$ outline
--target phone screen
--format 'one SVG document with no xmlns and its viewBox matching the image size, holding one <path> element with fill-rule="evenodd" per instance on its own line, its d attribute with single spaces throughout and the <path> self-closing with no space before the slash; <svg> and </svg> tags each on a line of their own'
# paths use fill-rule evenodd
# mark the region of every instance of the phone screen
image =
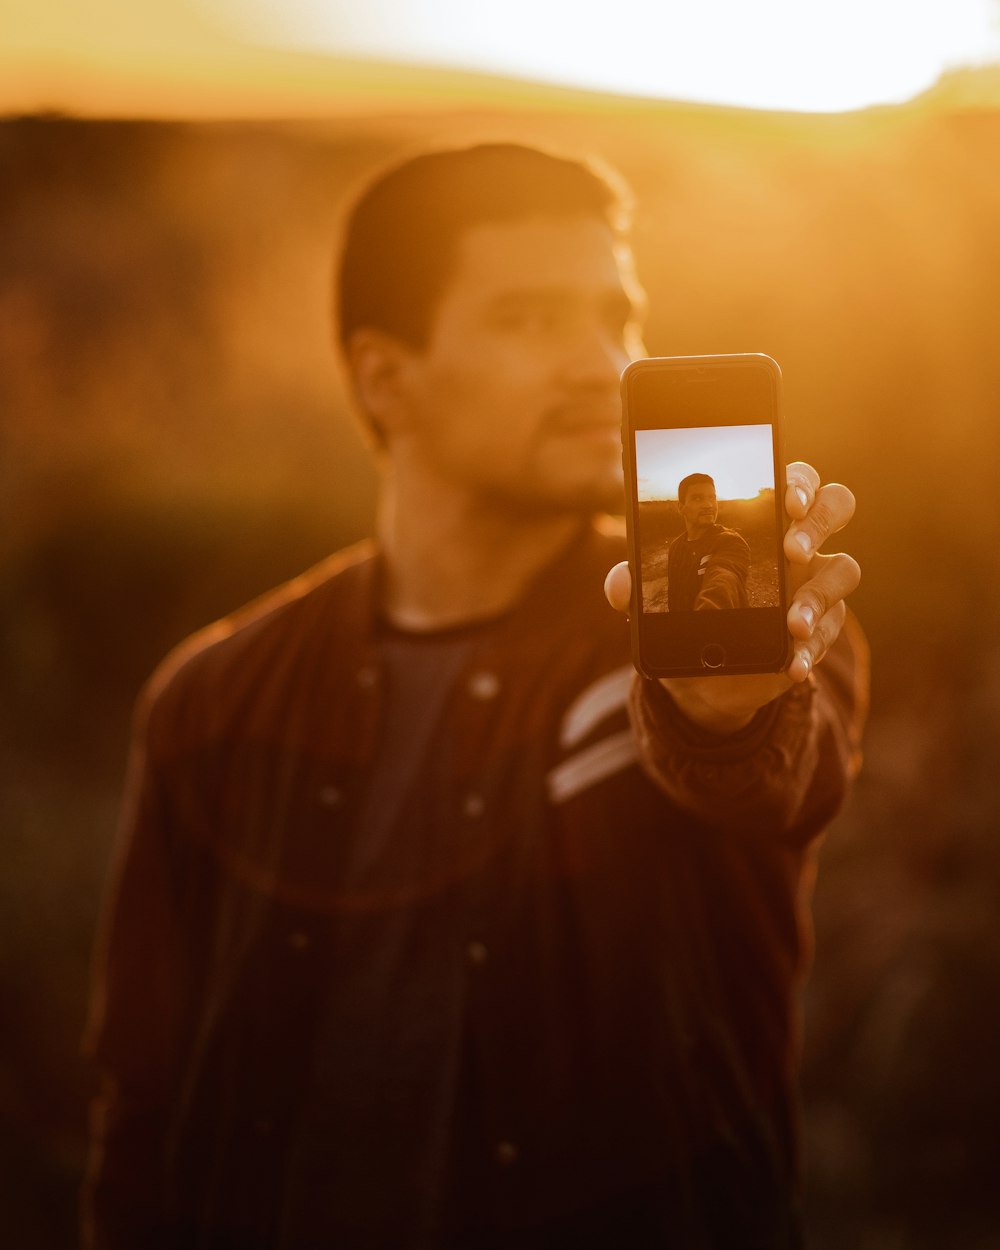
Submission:
<svg viewBox="0 0 1000 1250">
<path fill-rule="evenodd" d="M 641 672 L 657 675 L 777 671 L 787 662 L 789 642 L 785 620 L 782 493 L 785 481 L 780 456 L 779 406 L 780 370 L 768 356 L 724 356 L 650 359 L 632 363 L 623 376 L 625 466 L 633 585 L 632 627 L 634 659 Z"/>
</svg>

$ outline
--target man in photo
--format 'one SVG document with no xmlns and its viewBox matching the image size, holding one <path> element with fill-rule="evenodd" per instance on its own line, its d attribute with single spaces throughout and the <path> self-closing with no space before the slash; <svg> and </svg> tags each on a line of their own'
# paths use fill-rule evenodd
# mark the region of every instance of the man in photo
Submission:
<svg viewBox="0 0 1000 1250">
<path fill-rule="evenodd" d="M 678 507 L 686 529 L 671 541 L 668 548 L 668 611 L 683 611 L 748 607 L 747 584 L 750 562 L 750 547 L 736 530 L 717 524 L 718 504 L 714 480 L 707 473 L 691 473 L 678 484 Z"/>
</svg>

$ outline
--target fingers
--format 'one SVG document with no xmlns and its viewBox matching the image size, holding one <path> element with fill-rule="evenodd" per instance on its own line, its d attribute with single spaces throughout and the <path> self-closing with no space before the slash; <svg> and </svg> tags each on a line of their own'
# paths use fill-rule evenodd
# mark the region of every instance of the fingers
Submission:
<svg viewBox="0 0 1000 1250">
<path fill-rule="evenodd" d="M 840 553 L 830 556 L 817 556 L 814 561 L 815 573 L 795 591 L 788 615 L 789 630 L 795 638 L 808 639 L 823 617 L 840 601 L 855 590 L 860 583 L 861 571 L 857 562 L 849 555 Z"/>
<path fill-rule="evenodd" d="M 806 642 L 795 642 L 793 658 L 786 671 L 789 678 L 794 682 L 804 681 L 812 670 L 820 661 L 838 637 L 846 617 L 846 606 L 840 599 L 821 619 Z"/>
<path fill-rule="evenodd" d="M 828 537 L 848 524 L 855 512 L 855 497 L 847 487 L 840 484 L 827 484 L 815 490 L 811 503 L 806 511 L 793 520 L 784 537 L 784 549 L 786 557 L 793 563 L 801 565 L 808 562 L 819 549 Z"/>
<path fill-rule="evenodd" d="M 861 577 L 860 567 L 853 558 L 845 554 L 814 557 L 813 566 L 818 571 L 796 591 L 787 619 L 789 631 L 795 641 L 793 658 L 786 672 L 793 681 L 803 681 L 837 639 L 847 613 L 843 599 L 857 588 Z"/>
<path fill-rule="evenodd" d="M 621 612 L 625 613 L 629 612 L 631 597 L 631 575 L 627 561 L 615 565 L 608 573 L 604 584 L 605 594 L 612 607 Z"/>
<path fill-rule="evenodd" d="M 788 515 L 795 520 L 802 519 L 807 513 L 820 486 L 820 477 L 816 470 L 810 465 L 804 462 L 793 462 L 786 467 L 785 509 Z"/>
</svg>

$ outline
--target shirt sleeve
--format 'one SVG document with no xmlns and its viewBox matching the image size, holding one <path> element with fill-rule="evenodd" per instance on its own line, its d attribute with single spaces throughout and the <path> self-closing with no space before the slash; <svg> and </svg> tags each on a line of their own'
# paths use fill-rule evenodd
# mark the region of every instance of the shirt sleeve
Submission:
<svg viewBox="0 0 1000 1250">
<path fill-rule="evenodd" d="M 760 709 L 746 729 L 724 738 L 694 725 L 681 713 L 660 681 L 637 678 L 631 691 L 630 708 L 642 767 L 675 803 L 704 823 L 741 832 L 766 831 L 803 843 L 822 830 L 838 810 L 860 765 L 860 738 L 867 707 L 868 664 L 866 643 L 859 628 L 851 617 L 840 638 L 809 679 Z"/>
<path fill-rule="evenodd" d="M 716 548 L 707 559 L 699 590 L 693 605 L 694 610 L 739 608 L 747 606 L 746 586 L 750 562 L 750 549 L 745 540 L 736 532 L 720 535 Z"/>
</svg>

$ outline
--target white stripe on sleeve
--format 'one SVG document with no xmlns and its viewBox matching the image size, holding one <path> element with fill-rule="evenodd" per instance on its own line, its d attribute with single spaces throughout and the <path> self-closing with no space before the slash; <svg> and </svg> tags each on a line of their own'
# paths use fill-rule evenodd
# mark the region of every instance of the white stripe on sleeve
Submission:
<svg viewBox="0 0 1000 1250">
<path fill-rule="evenodd" d="M 635 674 L 633 666 L 629 664 L 608 673 L 586 688 L 572 703 L 566 713 L 560 726 L 559 741 L 562 748 L 569 748 L 584 738 L 596 724 L 609 714 L 625 706 L 632 680 Z"/>
<path fill-rule="evenodd" d="M 632 730 L 626 729 L 602 739 L 567 759 L 550 771 L 547 777 L 547 787 L 550 800 L 556 804 L 564 802 L 590 786 L 630 766 L 636 761 L 638 753 Z"/>
</svg>

